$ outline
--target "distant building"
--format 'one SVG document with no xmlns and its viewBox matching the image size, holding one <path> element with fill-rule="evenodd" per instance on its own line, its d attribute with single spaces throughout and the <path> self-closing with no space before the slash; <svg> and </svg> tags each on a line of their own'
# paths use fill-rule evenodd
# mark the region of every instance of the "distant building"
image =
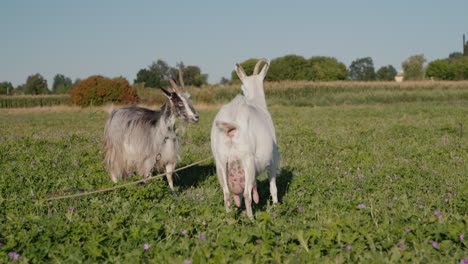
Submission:
<svg viewBox="0 0 468 264">
<path fill-rule="evenodd" d="M 463 56 L 468 56 L 468 43 L 465 39 L 465 34 L 463 34 Z"/>
<path fill-rule="evenodd" d="M 402 82 L 404 78 L 404 72 L 402 69 L 399 74 L 395 76 L 395 81 L 398 82 Z"/>
</svg>

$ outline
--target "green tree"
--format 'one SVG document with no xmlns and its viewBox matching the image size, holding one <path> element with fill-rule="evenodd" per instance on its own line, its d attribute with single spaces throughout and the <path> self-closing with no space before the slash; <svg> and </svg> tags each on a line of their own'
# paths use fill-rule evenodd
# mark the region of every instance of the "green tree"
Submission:
<svg viewBox="0 0 468 264">
<path fill-rule="evenodd" d="M 183 71 L 184 84 L 188 86 L 195 86 L 199 87 L 207 82 L 208 74 L 202 74 L 200 67 L 196 66 L 185 66 L 182 62 L 175 67 L 171 67 L 164 61 L 159 59 L 151 64 L 147 69 L 142 69 L 137 73 L 137 77 L 134 81 L 134 83 L 145 83 L 145 87 L 151 87 L 155 88 L 168 86 L 169 82 L 166 80 L 165 76 L 171 77 L 178 82 L 179 66 L 181 64 Z"/>
<path fill-rule="evenodd" d="M 346 80 L 349 74 L 347 70 L 346 65 L 340 62 L 336 58 L 328 57 L 319 56 L 313 57 L 307 60 L 308 64 L 306 68 L 300 71 L 305 71 L 305 80 L 323 81 Z"/>
<path fill-rule="evenodd" d="M 164 61 L 159 59 L 151 64 L 147 69 L 142 69 L 138 71 L 137 76 L 133 83 L 145 83 L 145 86 L 148 87 L 156 88 L 168 86 L 168 82 L 163 75 L 172 75 L 171 71 L 171 67 Z"/>
<path fill-rule="evenodd" d="M 377 70 L 376 74 L 376 78 L 377 80 L 386 81 L 392 81 L 394 80 L 396 75 L 397 75 L 397 70 L 391 65 L 386 65 L 388 66 L 383 66 Z"/>
<path fill-rule="evenodd" d="M 223 86 L 229 84 L 230 81 L 228 81 L 230 80 L 224 77 L 222 77 L 219 82 L 219 85 Z"/>
<path fill-rule="evenodd" d="M 134 83 L 144 83 L 146 87 L 158 87 L 161 79 L 161 77 L 157 75 L 159 75 L 159 73 L 154 73 L 152 72 L 148 69 L 140 69 L 137 73 L 136 79 L 134 79 Z"/>
<path fill-rule="evenodd" d="M 0 94 L 8 95 L 12 94 L 14 89 L 13 85 L 9 82 L 5 82 L 7 81 L 3 82 L 0 82 Z"/>
<path fill-rule="evenodd" d="M 202 74 L 201 71 L 200 67 L 196 66 L 188 66 L 184 67 L 182 63 L 184 84 L 188 86 L 194 86 L 199 87 L 207 83 L 208 74 Z M 172 77 L 176 80 L 178 80 L 178 70 L 176 70 L 175 76 Z"/>
<path fill-rule="evenodd" d="M 454 80 L 468 80 L 468 58 L 467 56 L 463 56 L 463 57 L 453 62 L 452 67 L 454 76 Z"/>
<path fill-rule="evenodd" d="M 265 80 L 270 81 L 293 80 L 305 80 L 307 75 L 307 71 L 308 61 L 304 57 L 296 55 L 288 55 L 273 59 L 271 62 L 268 73 Z"/>
<path fill-rule="evenodd" d="M 449 59 L 439 59 L 433 61 L 428 64 L 426 71 L 426 75 L 431 78 L 433 78 L 439 80 L 453 80 L 455 76 L 455 72 L 454 74 L 453 68 Z"/>
<path fill-rule="evenodd" d="M 27 94 L 31 94 L 35 95 L 40 94 L 47 94 L 50 92 L 48 88 L 47 81 L 40 74 L 36 74 L 28 77 L 24 88 L 24 93 Z"/>
<path fill-rule="evenodd" d="M 423 54 L 418 54 L 420 55 L 415 55 L 410 57 L 402 63 L 402 67 L 404 72 L 404 76 L 405 80 L 423 80 L 425 76 L 425 73 L 424 64 L 426 60 Z"/>
<path fill-rule="evenodd" d="M 348 72 L 345 65 L 334 58 L 330 57 L 319 56 L 306 59 L 304 57 L 296 55 L 287 55 L 285 56 L 276 58 L 271 61 L 269 70 L 265 80 L 270 81 L 297 80 L 315 80 L 319 81 L 346 80 L 348 77 Z M 241 63 L 241 66 L 245 69 L 246 74 L 251 75 L 258 59 L 252 58 Z M 231 74 L 232 80 L 238 80 L 238 77 L 234 70 Z"/>
<path fill-rule="evenodd" d="M 55 75 L 52 87 L 52 93 L 57 94 L 63 94 L 67 93 L 73 88 L 73 84 L 71 79 L 67 77 L 66 77 L 62 74 L 58 74 L 56 75 Z"/>
<path fill-rule="evenodd" d="M 375 79 L 375 71 L 372 58 L 370 57 L 367 57 L 363 58 L 359 58 L 352 62 L 350 66 L 350 78 L 351 80 L 364 81 L 370 81 Z"/>
<path fill-rule="evenodd" d="M 18 85 L 13 91 L 12 94 L 15 95 L 24 95 L 25 93 L 25 87 L 26 85 L 24 84 L 20 84 L 22 85 Z"/>
<path fill-rule="evenodd" d="M 464 56 L 459 52 L 453 52 L 445 59 L 440 59 L 429 62 L 426 69 L 426 75 L 431 78 L 434 78 L 438 80 L 468 80 L 468 57 Z"/>
<path fill-rule="evenodd" d="M 451 54 L 450 52 L 448 59 L 451 61 L 458 60 L 456 59 L 461 59 L 463 56 L 464 55 L 460 52 L 452 52 Z"/>
</svg>

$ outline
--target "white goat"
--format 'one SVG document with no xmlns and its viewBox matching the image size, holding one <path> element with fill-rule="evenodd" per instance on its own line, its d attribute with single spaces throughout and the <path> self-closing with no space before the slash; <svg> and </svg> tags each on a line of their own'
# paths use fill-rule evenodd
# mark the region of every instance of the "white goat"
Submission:
<svg viewBox="0 0 468 264">
<path fill-rule="evenodd" d="M 270 183 L 270 192 L 274 203 L 278 202 L 277 196 L 276 175 L 279 163 L 279 154 L 277 146 L 275 131 L 272 119 L 267 109 L 263 85 L 263 81 L 268 70 L 270 61 L 266 59 L 262 59 L 257 62 L 252 76 L 248 76 L 240 65 L 236 63 L 235 70 L 242 83 L 241 87 L 244 95 L 238 95 L 229 103 L 223 106 L 215 117 L 211 132 L 211 147 L 215 159 L 218 178 L 224 193 L 224 200 L 226 211 L 230 212 L 230 192 L 234 193 L 234 201 L 239 208 L 243 194 L 248 217 L 252 219 L 251 201 L 258 203 L 259 199 L 256 182 L 256 177 L 267 170 Z M 262 61 L 266 63 L 260 73 L 257 72 Z"/>
</svg>

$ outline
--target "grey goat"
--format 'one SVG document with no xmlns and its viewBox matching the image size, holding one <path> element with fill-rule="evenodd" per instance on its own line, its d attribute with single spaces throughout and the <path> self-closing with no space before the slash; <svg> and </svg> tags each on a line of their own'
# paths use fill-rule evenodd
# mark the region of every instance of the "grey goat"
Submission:
<svg viewBox="0 0 468 264">
<path fill-rule="evenodd" d="M 181 65 L 179 69 L 179 78 L 180 86 L 178 86 L 172 78 L 168 78 L 174 92 L 161 88 L 163 94 L 168 98 L 160 111 L 154 111 L 149 109 L 133 106 L 121 108 L 112 111 L 105 125 L 103 154 L 105 154 L 105 163 L 113 181 L 116 182 L 122 177 L 134 172 L 146 178 L 152 175 L 154 169 L 160 170 L 164 168 L 167 173 L 167 179 L 172 193 L 176 195 L 173 185 L 172 172 L 180 159 L 181 146 L 179 136 L 176 132 L 175 125 L 176 118 L 180 118 L 187 122 L 196 123 L 199 119 L 198 113 L 193 107 L 190 99 L 190 95 L 184 85 Z"/>
</svg>

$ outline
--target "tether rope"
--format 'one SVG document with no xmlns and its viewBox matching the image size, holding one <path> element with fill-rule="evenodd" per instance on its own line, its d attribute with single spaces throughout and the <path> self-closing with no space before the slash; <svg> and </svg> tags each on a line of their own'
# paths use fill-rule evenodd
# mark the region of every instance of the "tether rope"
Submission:
<svg viewBox="0 0 468 264">
<path fill-rule="evenodd" d="M 55 193 L 49 194 L 46 196 L 47 200 L 56 200 L 70 198 L 75 197 L 79 197 L 97 193 L 105 192 L 110 191 L 124 187 L 125 187 L 148 181 L 153 179 L 161 177 L 169 173 L 167 172 L 165 173 L 159 174 L 155 176 L 150 177 L 136 181 L 120 185 L 102 189 L 98 189 L 93 191 L 64 196 L 52 197 L 51 196 L 55 195 Z M 199 164 L 209 160 L 213 158 L 213 156 L 204 159 L 196 162 L 177 169 L 172 171 L 172 173 L 174 173 Z M 61 191 L 63 192 L 77 190 L 75 189 L 68 189 L 70 190 Z"/>
</svg>

